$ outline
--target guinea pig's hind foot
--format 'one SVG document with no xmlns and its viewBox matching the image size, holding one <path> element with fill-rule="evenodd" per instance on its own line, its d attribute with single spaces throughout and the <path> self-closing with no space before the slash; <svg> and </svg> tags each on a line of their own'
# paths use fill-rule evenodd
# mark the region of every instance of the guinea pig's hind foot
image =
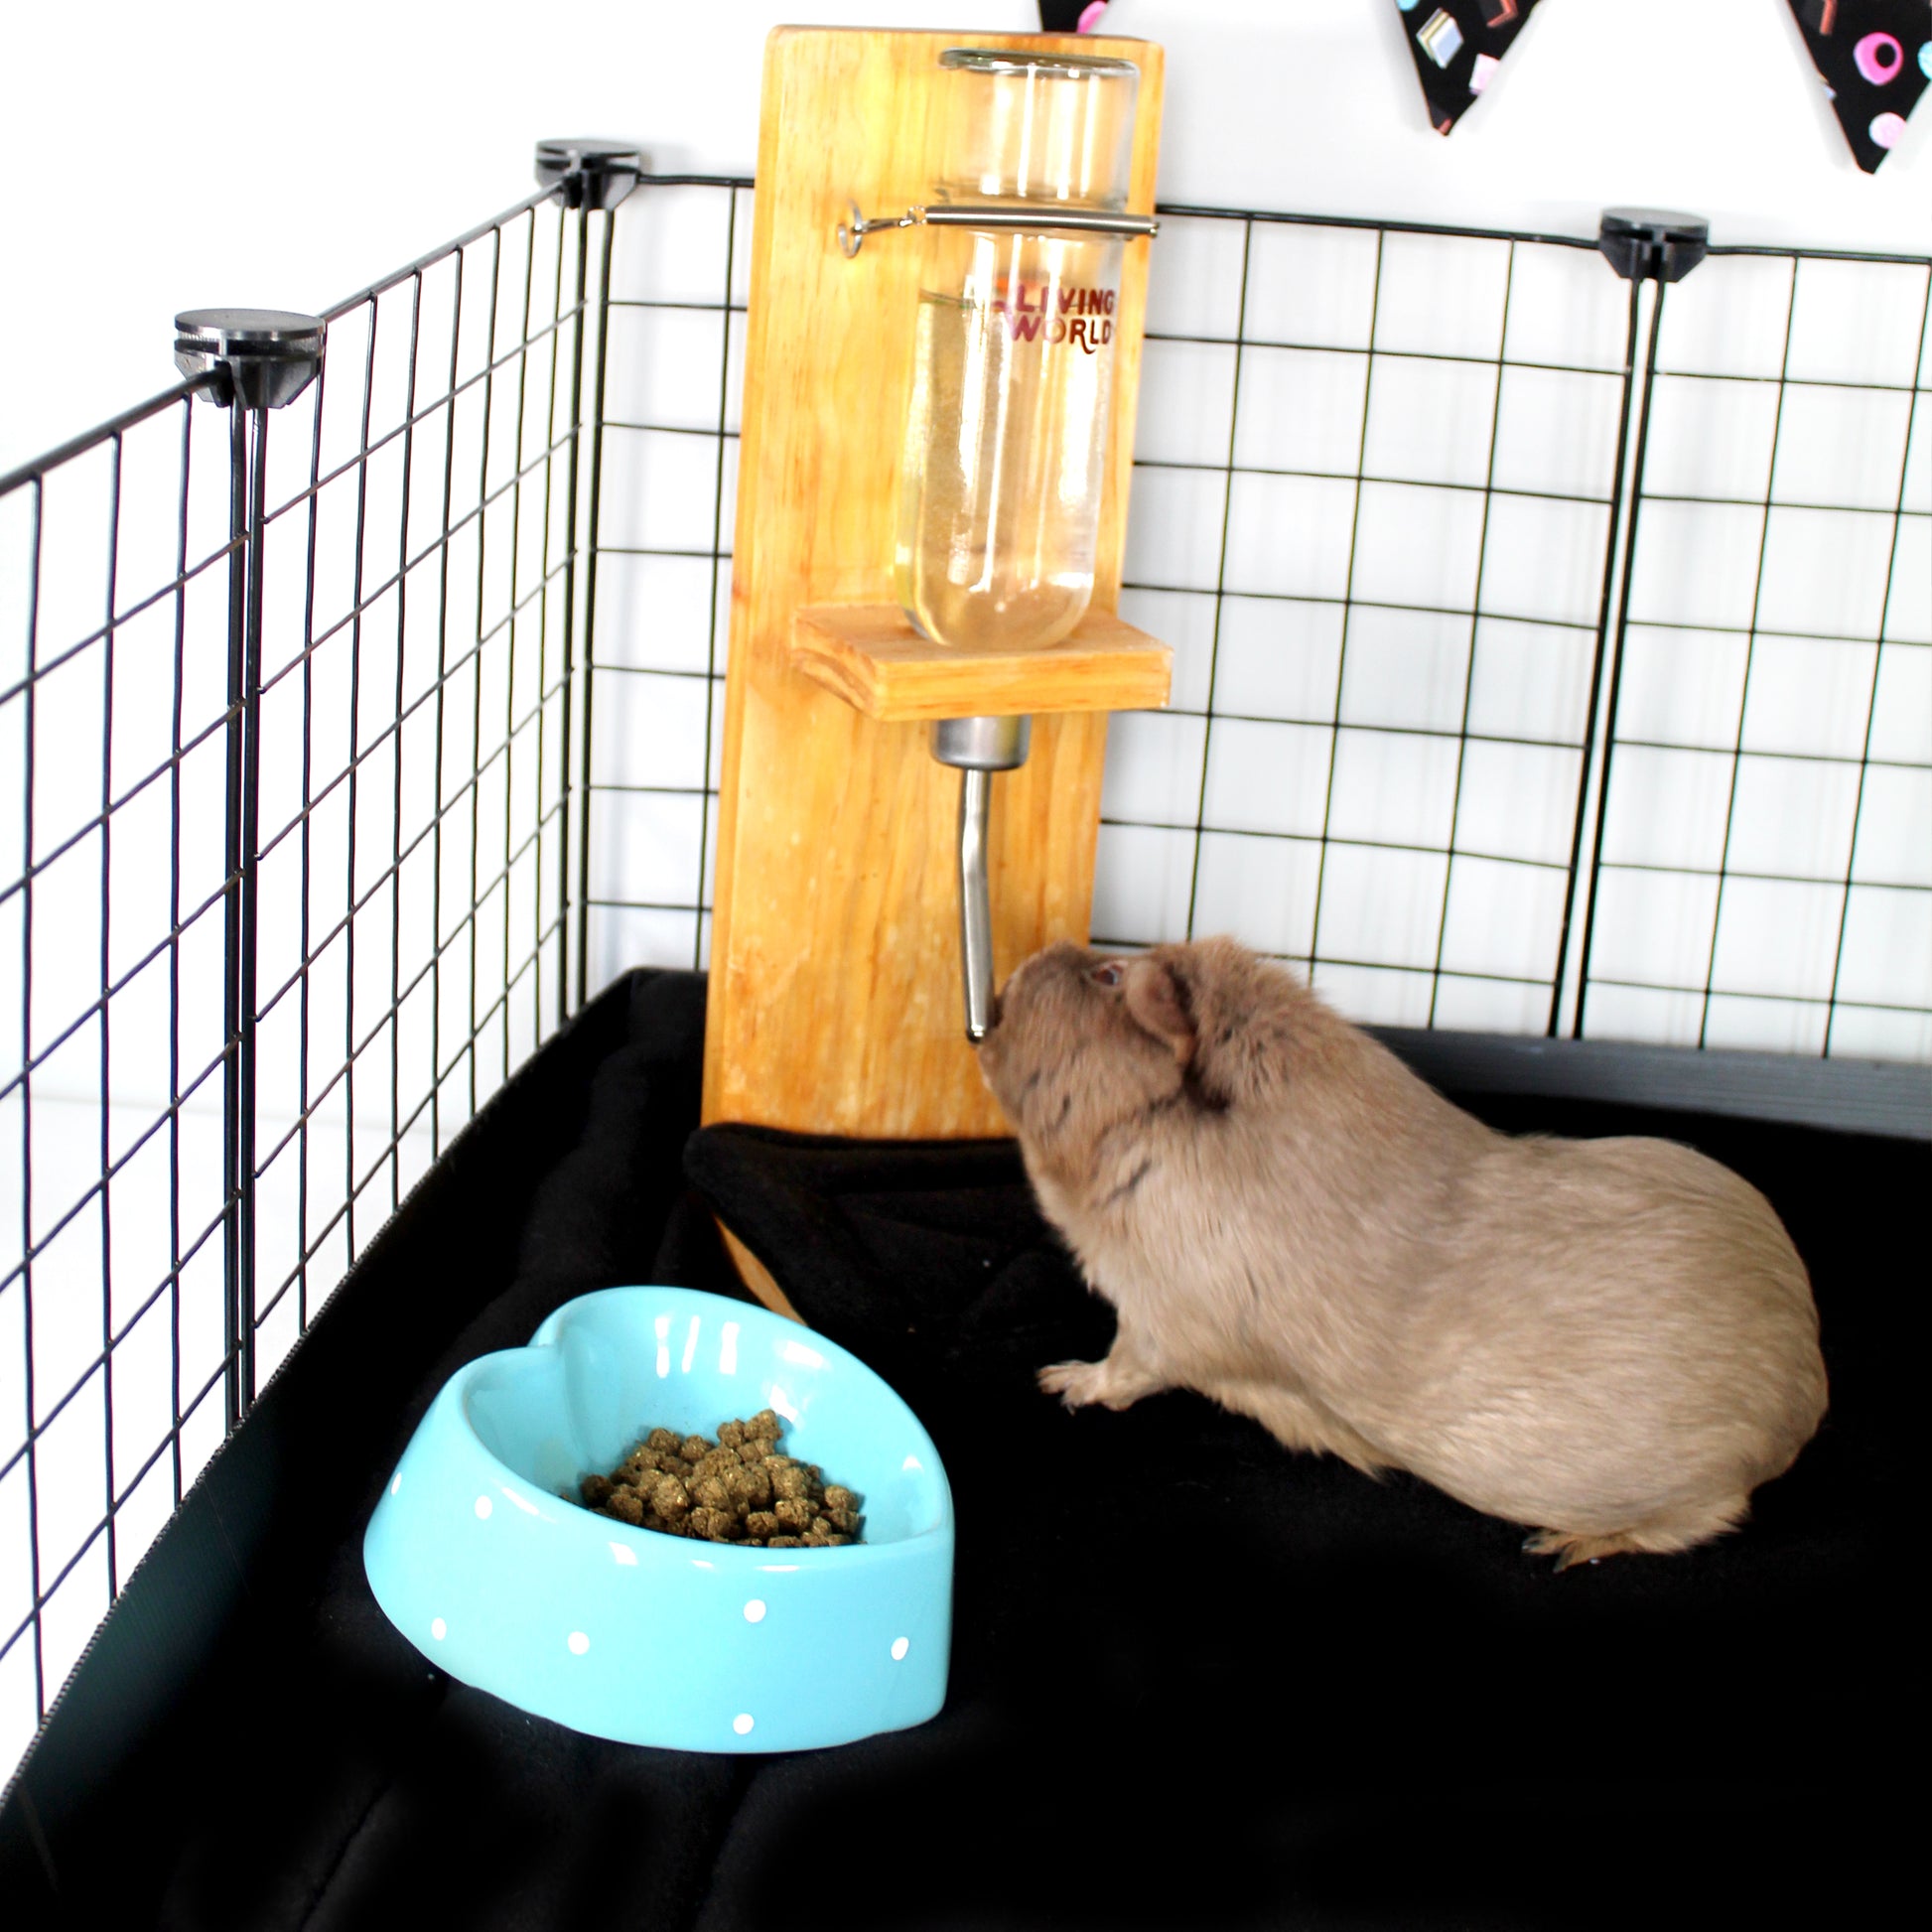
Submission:
<svg viewBox="0 0 1932 1932">
<path fill-rule="evenodd" d="M 1635 1547 L 1622 1535 L 1590 1537 L 1550 1530 L 1540 1530 L 1527 1537 L 1522 1546 L 1525 1552 L 1538 1556 L 1557 1556 L 1555 1568 L 1558 1573 L 1577 1565 L 1594 1562 L 1605 1556 L 1627 1552 Z"/>
<path fill-rule="evenodd" d="M 1548 1529 L 1534 1531 L 1521 1546 L 1528 1554 L 1557 1557 L 1557 1572 L 1618 1554 L 1675 1554 L 1689 1549 L 1736 1527 L 1747 1512 L 1748 1496 L 1738 1496 L 1714 1504 L 1677 1510 L 1654 1517 L 1623 1531 L 1594 1535 Z"/>
</svg>

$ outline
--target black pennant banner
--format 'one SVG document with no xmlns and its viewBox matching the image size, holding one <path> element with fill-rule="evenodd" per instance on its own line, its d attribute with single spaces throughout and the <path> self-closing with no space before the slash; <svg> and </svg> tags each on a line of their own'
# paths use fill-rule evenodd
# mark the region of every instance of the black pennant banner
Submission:
<svg viewBox="0 0 1932 1932">
<path fill-rule="evenodd" d="M 1932 77 L 1932 0 L 1787 0 L 1860 167 L 1873 173 L 1904 133 L 1907 118 Z M 1539 0 L 1396 0 L 1435 130 L 1446 136 L 1483 91 Z"/>
<path fill-rule="evenodd" d="M 1788 0 L 1859 167 L 1874 173 L 1904 132 L 1907 117 L 1932 76 L 1932 5 L 1926 0 Z"/>
<path fill-rule="evenodd" d="M 1434 127 L 1445 136 L 1481 93 L 1539 0 L 1397 0 Z"/>
</svg>

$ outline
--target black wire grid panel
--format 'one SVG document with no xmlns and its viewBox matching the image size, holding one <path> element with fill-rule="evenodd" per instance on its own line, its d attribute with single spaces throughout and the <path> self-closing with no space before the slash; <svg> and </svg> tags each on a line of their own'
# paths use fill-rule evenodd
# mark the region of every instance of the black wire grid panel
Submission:
<svg viewBox="0 0 1932 1932">
<path fill-rule="evenodd" d="M 1932 1058 L 1932 877 L 1926 876 L 1929 458 L 1926 261 L 1717 248 L 1683 283 L 1621 282 L 1587 237 L 1532 236 L 1209 209 L 1167 208 L 1153 277 L 1122 612 L 1176 646 L 1173 706 L 1114 720 L 1096 877 L 1095 938 L 1128 946 L 1222 929 L 1304 967 L 1353 1014 L 1387 1022 Z M 606 494 L 595 693 L 623 719 L 593 737 L 589 961 L 598 980 L 633 961 L 706 962 L 750 204 L 743 184 L 681 185 L 622 217 L 652 227 L 649 248 L 620 247 L 612 403 L 606 418 Z M 1692 522 L 1742 492 L 1725 564 L 1754 594 L 1711 604 L 1712 559 Z M 1875 560 L 1852 608 L 1827 620 L 1839 526 L 1856 527 Z M 1730 832 L 1685 815 L 1676 753 L 1691 745 Z M 1681 473 L 1695 453 L 1751 475 L 1728 490 Z M 1714 400 L 1744 395 L 1758 416 L 1713 415 Z M 1833 730 L 1807 733 L 1828 683 Z M 1813 813 L 1821 769 L 1835 810 Z"/>
<path fill-rule="evenodd" d="M 1931 264 L 1752 249 L 1713 250 L 1713 259 L 1667 296 L 1648 321 L 1630 537 L 1607 701 L 1612 733 L 1600 757 L 1607 796 L 1587 877 L 1594 895 L 1584 947 L 1589 973 L 1577 1031 L 1799 1052 L 1932 1059 L 1932 356 Z"/>
<path fill-rule="evenodd" d="M 752 207 L 749 180 L 661 180 L 621 209 L 610 283 L 608 379 L 601 425 L 603 488 L 596 537 L 600 621 L 590 641 L 592 717 L 583 955 L 595 985 L 640 961 L 690 967 L 708 963 L 713 858 L 722 740 Z"/>
<path fill-rule="evenodd" d="M 656 178 L 611 214 L 530 201 L 333 310 L 322 378 L 289 408 L 241 423 L 189 381 L 0 483 L 0 748 L 23 781 L 0 789 L 0 846 L 21 858 L 0 896 L 0 1718 L 11 1764 L 137 1557 L 382 1219 L 484 1100 L 590 992 L 629 965 L 707 959 L 751 210 L 748 181 Z M 1308 968 L 1352 1013 L 1379 1020 L 1931 1057 L 1932 460 L 1926 262 L 1719 250 L 1683 284 L 1621 283 L 1585 240 L 1174 208 L 1164 220 L 1150 312 L 1123 612 L 1176 646 L 1173 708 L 1114 722 L 1096 882 L 1095 936 L 1125 946 L 1222 929 Z"/>
<path fill-rule="evenodd" d="M 537 196 L 329 312 L 326 362 L 312 389 L 282 411 L 229 409 L 221 371 L 186 382 L 0 483 L 0 745 L 22 783 L 5 789 L 0 840 L 20 861 L 0 895 L 6 1083 L 0 1090 L 0 1726 L 11 1766 L 131 1567 L 354 1258 L 449 1140 L 581 999 L 582 761 L 587 738 L 583 640 L 595 620 L 598 400 L 612 218 Z"/>
<path fill-rule="evenodd" d="M 1305 968 L 1350 1012 L 1383 1022 L 1932 1058 L 1932 742 L 1928 262 L 1718 248 L 1681 283 L 1620 282 L 1588 240 L 1171 209 L 1151 298 L 1123 613 L 1177 645 L 1173 710 L 1115 721 L 1093 912 L 1096 936 L 1131 944 L 1225 929 Z"/>
</svg>

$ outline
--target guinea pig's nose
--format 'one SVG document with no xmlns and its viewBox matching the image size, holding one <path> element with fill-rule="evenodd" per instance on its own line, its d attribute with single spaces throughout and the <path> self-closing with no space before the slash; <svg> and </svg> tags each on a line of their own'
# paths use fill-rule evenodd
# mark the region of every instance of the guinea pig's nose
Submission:
<svg viewBox="0 0 1932 1932">
<path fill-rule="evenodd" d="M 994 993 L 990 1017 L 989 1034 L 998 1028 L 1002 1018 L 1004 1002 L 1004 988 Z"/>
</svg>

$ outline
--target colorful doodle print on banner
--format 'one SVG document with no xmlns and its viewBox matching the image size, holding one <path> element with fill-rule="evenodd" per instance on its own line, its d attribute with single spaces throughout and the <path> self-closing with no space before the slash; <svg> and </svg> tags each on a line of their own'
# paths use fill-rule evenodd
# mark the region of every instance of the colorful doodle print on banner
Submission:
<svg viewBox="0 0 1932 1932">
<path fill-rule="evenodd" d="M 1902 137 L 1912 108 L 1932 78 L 1932 0 L 1787 0 L 1860 168 L 1872 173 Z M 1396 0 L 1435 129 L 1446 136 L 1481 93 L 1539 0 Z"/>
<path fill-rule="evenodd" d="M 1445 136 L 1481 93 L 1539 0 L 1395 0 L 1402 15 L 1434 128 Z"/>
<path fill-rule="evenodd" d="M 1859 167 L 1873 173 L 1904 134 L 1906 119 L 1932 77 L 1932 5 L 1926 0 L 1788 0 Z"/>
</svg>

